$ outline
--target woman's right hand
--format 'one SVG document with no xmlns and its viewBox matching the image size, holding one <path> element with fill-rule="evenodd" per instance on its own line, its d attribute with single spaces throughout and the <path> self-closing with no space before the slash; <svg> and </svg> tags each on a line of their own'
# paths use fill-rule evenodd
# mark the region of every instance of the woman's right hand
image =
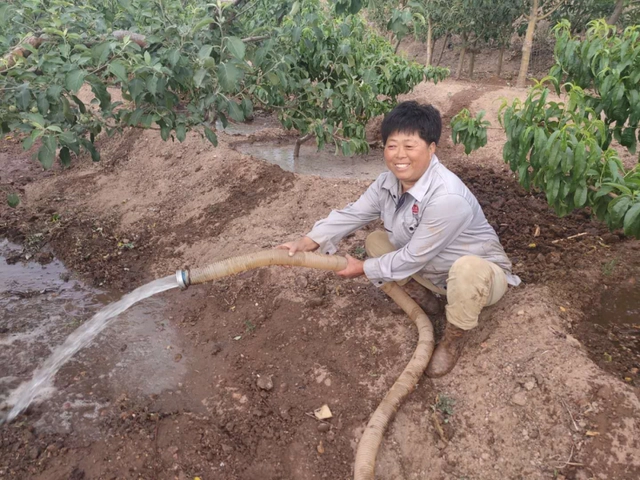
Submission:
<svg viewBox="0 0 640 480">
<path fill-rule="evenodd" d="M 293 256 L 297 252 L 307 252 L 314 251 L 319 248 L 319 244 L 314 241 L 308 236 L 304 236 L 294 241 L 288 242 L 283 244 L 276 247 L 276 249 L 281 249 L 289 251 L 289 256 Z"/>
</svg>

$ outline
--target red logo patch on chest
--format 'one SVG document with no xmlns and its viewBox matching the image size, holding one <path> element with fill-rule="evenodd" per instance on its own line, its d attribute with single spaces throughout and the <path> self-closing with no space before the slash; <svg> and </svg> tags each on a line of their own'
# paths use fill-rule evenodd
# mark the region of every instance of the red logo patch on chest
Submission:
<svg viewBox="0 0 640 480">
<path fill-rule="evenodd" d="M 417 214 L 419 213 L 419 208 L 417 204 L 414 204 L 412 207 L 412 214 L 416 215 Z"/>
</svg>

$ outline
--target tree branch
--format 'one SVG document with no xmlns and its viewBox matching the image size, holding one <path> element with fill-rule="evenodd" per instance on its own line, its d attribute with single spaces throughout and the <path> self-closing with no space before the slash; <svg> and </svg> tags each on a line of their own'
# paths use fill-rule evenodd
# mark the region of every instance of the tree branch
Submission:
<svg viewBox="0 0 640 480">
<path fill-rule="evenodd" d="M 242 42 L 247 43 L 256 42 L 264 40 L 271 38 L 271 35 L 262 35 L 258 36 L 253 36 L 245 38 L 242 39 Z"/>
<path fill-rule="evenodd" d="M 545 14 L 541 16 L 538 16 L 537 19 L 539 21 L 544 19 L 548 17 L 561 7 L 565 2 L 567 0 L 561 0 Z"/>
</svg>

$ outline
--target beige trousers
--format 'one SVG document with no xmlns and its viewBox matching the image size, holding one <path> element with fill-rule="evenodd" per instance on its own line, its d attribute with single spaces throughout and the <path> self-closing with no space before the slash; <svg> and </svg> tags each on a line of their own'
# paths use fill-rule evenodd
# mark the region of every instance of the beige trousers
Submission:
<svg viewBox="0 0 640 480">
<path fill-rule="evenodd" d="M 448 322 L 461 329 L 466 330 L 472 329 L 478 325 L 478 318 L 483 307 L 495 304 L 505 295 L 508 286 L 505 273 L 498 265 L 476 256 L 469 255 L 461 257 L 455 261 L 449 272 L 446 290 L 435 285 L 423 276 L 419 272 L 411 276 L 415 281 L 433 292 L 447 297 L 446 316 Z M 365 248 L 369 257 L 377 257 L 395 250 L 384 231 L 376 231 L 367 236 L 365 243 Z M 408 278 L 396 283 L 403 286 L 410 279 Z"/>
</svg>

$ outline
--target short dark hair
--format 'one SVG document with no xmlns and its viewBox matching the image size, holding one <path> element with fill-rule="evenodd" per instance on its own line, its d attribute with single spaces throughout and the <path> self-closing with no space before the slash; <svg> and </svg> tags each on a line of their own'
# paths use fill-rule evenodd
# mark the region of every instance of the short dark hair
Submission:
<svg viewBox="0 0 640 480">
<path fill-rule="evenodd" d="M 429 104 L 420 104 L 415 101 L 406 101 L 399 104 L 385 116 L 381 126 L 381 132 L 383 144 L 386 144 L 388 137 L 394 133 L 416 133 L 429 145 L 434 142 L 437 145 L 440 139 L 442 128 L 442 122 L 440 112 L 433 106 Z"/>
</svg>

